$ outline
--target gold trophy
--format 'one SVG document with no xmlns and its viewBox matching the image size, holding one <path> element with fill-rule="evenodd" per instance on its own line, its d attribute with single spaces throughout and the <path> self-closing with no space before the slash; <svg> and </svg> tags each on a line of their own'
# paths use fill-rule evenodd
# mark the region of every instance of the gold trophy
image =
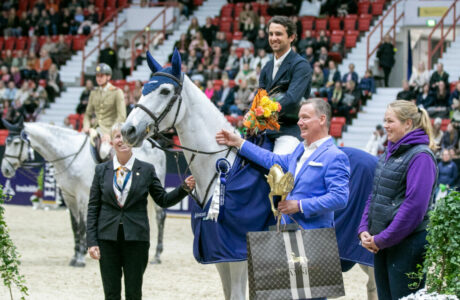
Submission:
<svg viewBox="0 0 460 300">
<path fill-rule="evenodd" d="M 269 196 L 272 211 L 279 225 L 280 221 L 280 212 L 274 208 L 273 195 L 281 196 L 281 201 L 284 201 L 289 193 L 290 193 L 294 186 L 294 178 L 292 173 L 288 172 L 284 173 L 282 169 L 278 164 L 274 164 L 270 169 L 268 175 L 266 175 L 268 184 L 269 184 L 271 190 Z"/>
</svg>

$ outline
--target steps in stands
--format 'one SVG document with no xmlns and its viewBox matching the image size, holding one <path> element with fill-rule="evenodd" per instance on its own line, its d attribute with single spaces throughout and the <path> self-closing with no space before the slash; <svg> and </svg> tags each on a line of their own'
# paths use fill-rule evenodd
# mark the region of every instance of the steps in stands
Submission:
<svg viewBox="0 0 460 300">
<path fill-rule="evenodd" d="M 366 105 L 359 114 L 358 118 L 353 120 L 353 124 L 347 126 L 347 131 L 343 133 L 342 139 L 338 141 L 339 146 L 342 142 L 344 146 L 358 148 L 364 150 L 368 140 L 378 124 L 383 124 L 384 114 L 388 104 L 394 101 L 398 92 L 400 91 L 400 88 L 379 88 L 377 93 L 373 95 L 372 99 L 368 101 Z"/>
<path fill-rule="evenodd" d="M 444 69 L 449 75 L 449 81 L 451 82 L 459 80 L 460 76 L 460 60 L 458 54 L 460 51 L 460 36 L 456 36 L 456 39 L 445 52 L 439 62 L 443 63 Z M 434 66 L 434 70 L 437 68 Z"/>
<path fill-rule="evenodd" d="M 51 107 L 40 114 L 38 121 L 42 122 L 51 123 L 58 125 L 62 125 L 65 117 L 72 113 L 74 113 L 79 101 L 80 96 L 85 87 L 77 87 L 67 87 L 66 91 L 62 92 L 60 97 L 56 99 L 56 102 L 51 104 Z"/>
<path fill-rule="evenodd" d="M 186 33 L 191 20 L 181 23 L 178 29 L 173 32 L 164 42 L 162 45 L 158 46 L 158 48 L 152 51 L 153 56 L 162 66 L 168 62 L 168 56 L 172 53 L 175 42 L 179 40 L 181 33 Z M 195 17 L 198 19 L 198 23 L 203 26 L 207 17 L 211 17 L 218 16 L 223 5 L 224 5 L 228 2 L 225 0 L 208 0 L 201 5 L 194 13 L 190 18 Z M 127 77 L 127 81 L 139 80 L 144 81 L 148 80 L 151 73 L 146 61 L 144 61 L 143 64 L 137 67 L 133 74 Z"/>
</svg>

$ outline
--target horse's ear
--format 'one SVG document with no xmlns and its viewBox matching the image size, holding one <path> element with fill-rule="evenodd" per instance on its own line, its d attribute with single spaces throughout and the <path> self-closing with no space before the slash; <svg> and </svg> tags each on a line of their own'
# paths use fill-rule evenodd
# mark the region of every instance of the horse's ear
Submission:
<svg viewBox="0 0 460 300">
<path fill-rule="evenodd" d="M 21 115 L 18 121 L 17 126 L 18 128 L 22 130 L 24 127 L 24 117 Z"/>
<path fill-rule="evenodd" d="M 173 74 L 176 78 L 180 79 L 181 75 L 181 56 L 176 47 L 174 50 L 174 52 L 172 58 L 172 76 Z"/>
<path fill-rule="evenodd" d="M 162 66 L 153 58 L 149 51 L 147 51 L 147 59 L 148 65 L 152 72 L 155 73 L 161 70 L 162 70 Z"/>
</svg>

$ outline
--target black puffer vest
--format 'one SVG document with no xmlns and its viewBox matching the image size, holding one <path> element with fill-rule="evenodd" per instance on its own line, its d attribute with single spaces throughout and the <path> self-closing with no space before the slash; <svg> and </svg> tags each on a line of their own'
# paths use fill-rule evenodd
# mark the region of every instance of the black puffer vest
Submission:
<svg viewBox="0 0 460 300">
<path fill-rule="evenodd" d="M 407 173 L 409 164 L 413 157 L 421 152 L 429 154 L 432 158 L 434 163 L 436 162 L 434 155 L 427 145 L 421 144 L 416 145 L 401 145 L 394 154 L 389 157 L 388 161 L 385 161 L 388 149 L 384 154 L 380 156 L 375 173 L 374 179 L 373 188 L 368 217 L 369 223 L 369 234 L 375 235 L 381 232 L 388 227 L 394 218 L 405 198 Z M 428 212 L 433 202 L 436 183 L 436 179 L 432 189 L 429 207 L 423 220 L 413 232 L 417 232 L 425 229 L 428 222 Z"/>
</svg>

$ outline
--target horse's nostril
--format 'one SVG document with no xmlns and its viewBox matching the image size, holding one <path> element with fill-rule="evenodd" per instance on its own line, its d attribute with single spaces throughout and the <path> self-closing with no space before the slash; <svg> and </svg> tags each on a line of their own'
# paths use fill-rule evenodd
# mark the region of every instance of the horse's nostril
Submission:
<svg viewBox="0 0 460 300">
<path fill-rule="evenodd" d="M 124 128 L 122 131 L 122 135 L 127 136 L 125 137 L 130 137 L 134 135 L 135 135 L 136 131 L 136 128 L 133 126 L 129 126 L 128 128 Z"/>
</svg>

